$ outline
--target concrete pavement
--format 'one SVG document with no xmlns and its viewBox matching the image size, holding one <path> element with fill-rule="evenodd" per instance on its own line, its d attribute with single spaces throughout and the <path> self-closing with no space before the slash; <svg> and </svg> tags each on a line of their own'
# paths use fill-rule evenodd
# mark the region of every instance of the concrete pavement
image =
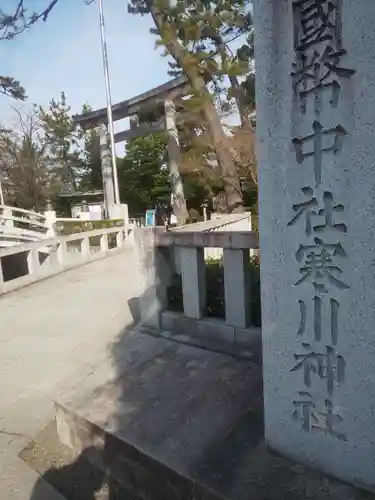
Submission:
<svg viewBox="0 0 375 500">
<path fill-rule="evenodd" d="M 128 249 L 122 253 L 65 273 L 35 284 L 0 298 L 0 499 L 15 500 L 29 500 L 34 486 L 39 476 L 18 457 L 19 453 L 38 432 L 54 418 L 53 401 L 75 387 L 100 363 L 107 361 L 107 365 L 111 364 L 109 348 L 121 331 L 133 323 L 127 300 L 138 295 L 138 278 L 134 250 Z M 62 500 L 61 496 L 46 483 L 42 495 L 43 500 Z"/>
</svg>

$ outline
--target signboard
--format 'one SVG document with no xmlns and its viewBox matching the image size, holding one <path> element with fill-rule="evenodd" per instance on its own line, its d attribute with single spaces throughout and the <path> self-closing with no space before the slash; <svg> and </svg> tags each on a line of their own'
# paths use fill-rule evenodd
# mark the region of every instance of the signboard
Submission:
<svg viewBox="0 0 375 500">
<path fill-rule="evenodd" d="M 155 211 L 154 209 L 152 210 L 147 210 L 145 216 L 145 223 L 146 227 L 151 226 L 155 226 Z"/>
</svg>

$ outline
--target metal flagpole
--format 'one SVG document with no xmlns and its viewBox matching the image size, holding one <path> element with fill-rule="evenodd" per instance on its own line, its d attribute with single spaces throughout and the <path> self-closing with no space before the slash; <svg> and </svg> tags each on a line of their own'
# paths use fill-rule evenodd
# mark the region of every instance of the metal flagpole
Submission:
<svg viewBox="0 0 375 500">
<path fill-rule="evenodd" d="M 107 112 L 110 141 L 112 161 L 113 174 L 115 203 L 120 204 L 118 177 L 115 148 L 114 131 L 112 112 L 111 94 L 109 77 L 107 47 L 106 43 L 104 19 L 103 5 L 102 0 L 98 0 L 100 22 L 101 34 L 102 55 L 106 89 Z"/>
<path fill-rule="evenodd" d="M 4 206 L 4 197 L 2 183 L 1 176 L 0 178 L 0 205 Z"/>
</svg>

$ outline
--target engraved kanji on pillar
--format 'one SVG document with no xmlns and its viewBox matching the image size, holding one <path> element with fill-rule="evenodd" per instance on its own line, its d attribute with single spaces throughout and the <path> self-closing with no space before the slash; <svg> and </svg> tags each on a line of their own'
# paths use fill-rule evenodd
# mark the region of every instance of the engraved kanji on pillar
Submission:
<svg viewBox="0 0 375 500">
<path fill-rule="evenodd" d="M 300 186 L 300 197 L 292 205 L 286 228 L 301 236 L 295 249 L 296 277 L 292 285 L 295 290 L 304 290 L 304 298 L 297 298 L 300 320 L 296 328 L 296 339 L 299 346 L 293 354 L 294 361 L 289 370 L 300 378 L 300 387 L 291 403 L 291 416 L 305 433 L 323 433 L 341 441 L 347 438 L 341 427 L 345 419 L 334 401 L 346 379 L 346 361 L 340 350 L 340 298 L 351 287 L 344 270 L 348 258 L 345 246 L 348 224 L 346 218 L 346 207 L 335 194 L 334 186 L 325 184 L 325 162 L 334 155 L 339 158 L 348 132 L 345 125 L 335 120 L 335 111 L 339 110 L 343 79 L 350 79 L 356 72 L 347 66 L 342 29 L 342 0 L 293 0 L 294 53 L 295 57 L 291 73 L 293 90 L 297 101 L 304 134 L 293 137 L 292 142 L 296 168 L 307 169 L 311 176 L 311 184 Z M 333 123 L 324 123 L 319 116 L 326 105 L 330 107 Z M 312 123 L 307 120 L 313 114 Z"/>
<path fill-rule="evenodd" d="M 301 0 L 293 2 L 294 37 L 295 60 L 291 74 L 293 81 L 293 88 L 300 104 L 301 113 L 305 114 L 309 97 L 312 96 L 316 114 L 320 114 L 323 104 L 323 94 L 328 92 L 330 105 L 335 109 L 339 104 L 342 85 L 342 80 L 350 78 L 356 72 L 352 69 L 345 67 L 341 59 L 347 54 L 342 44 L 342 24 L 341 20 L 342 12 L 341 0 Z"/>
</svg>

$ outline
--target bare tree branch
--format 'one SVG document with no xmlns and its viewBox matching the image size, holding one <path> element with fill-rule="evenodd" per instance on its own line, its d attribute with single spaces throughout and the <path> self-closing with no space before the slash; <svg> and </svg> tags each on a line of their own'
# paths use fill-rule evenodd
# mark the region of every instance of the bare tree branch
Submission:
<svg viewBox="0 0 375 500">
<path fill-rule="evenodd" d="M 15 36 L 23 32 L 39 21 L 41 20 L 45 22 L 54 8 L 56 7 L 60 0 L 49 0 L 46 7 L 41 12 L 37 13 L 28 14 L 25 5 L 26 0 L 19 0 L 13 14 L 6 14 L 0 10 L 0 39 L 11 39 Z M 84 0 L 87 5 L 91 4 L 95 0 Z"/>
<path fill-rule="evenodd" d="M 14 130 L 0 130 L 0 168 L 3 178 L 3 185 L 8 203 L 17 205 L 27 209 L 41 210 L 44 206 L 46 199 L 59 183 L 59 172 L 51 168 L 46 151 L 46 146 L 43 140 L 38 110 L 35 108 L 23 114 L 19 109 L 14 109 L 17 117 L 17 124 Z"/>
</svg>

